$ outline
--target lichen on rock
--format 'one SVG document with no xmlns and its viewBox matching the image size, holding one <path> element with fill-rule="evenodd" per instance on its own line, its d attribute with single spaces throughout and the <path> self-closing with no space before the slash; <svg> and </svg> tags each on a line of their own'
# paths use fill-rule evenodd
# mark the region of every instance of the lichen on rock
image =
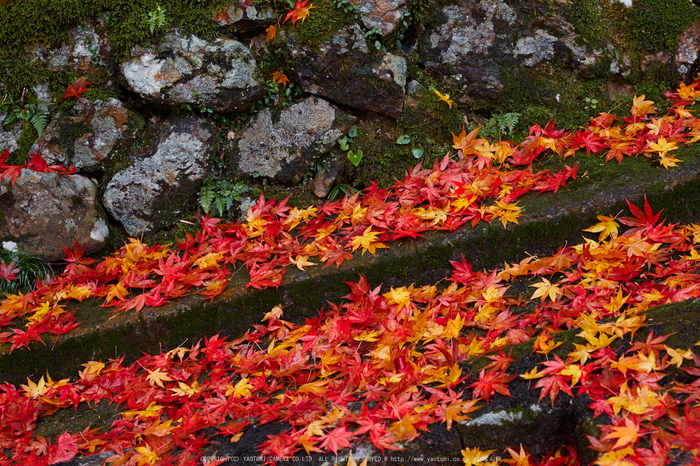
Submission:
<svg viewBox="0 0 700 466">
<path fill-rule="evenodd" d="M 166 131 L 154 154 L 142 158 L 124 170 L 117 173 L 107 185 L 103 197 L 104 206 L 124 227 L 129 235 L 134 236 L 171 223 L 179 208 L 194 202 L 200 186 L 208 174 L 207 162 L 213 151 L 215 131 L 214 125 L 204 120 L 193 117 L 174 119 Z"/>
<path fill-rule="evenodd" d="M 236 40 L 227 38 L 218 38 L 212 41 L 206 41 L 194 35 L 183 36 L 176 32 L 165 36 L 156 48 L 135 47 L 132 52 L 132 57 L 121 65 L 123 75 L 131 89 L 144 98 L 169 106 L 177 106 L 185 104 L 208 108 L 216 112 L 240 112 L 245 110 L 262 95 L 263 91 L 256 62 L 249 49 Z"/>
</svg>

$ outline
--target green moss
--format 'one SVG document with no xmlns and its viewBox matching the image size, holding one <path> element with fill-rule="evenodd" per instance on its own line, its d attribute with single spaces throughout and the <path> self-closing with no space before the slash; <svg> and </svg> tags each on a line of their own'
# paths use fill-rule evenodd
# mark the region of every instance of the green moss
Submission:
<svg viewBox="0 0 700 466">
<path fill-rule="evenodd" d="M 301 43 L 312 46 L 316 46 L 331 39 L 336 32 L 345 26 L 353 24 L 354 20 L 353 16 L 336 7 L 335 2 L 329 1 L 316 2 L 308 17 L 302 22 L 298 22 L 290 28 L 294 35 Z"/>
<path fill-rule="evenodd" d="M 496 109 L 490 108 L 495 113 L 517 112 L 522 115 L 517 130 L 525 133 L 534 122 L 542 126 L 555 119 L 558 126 L 572 129 L 581 127 L 601 111 L 616 106 L 606 97 L 607 78 L 594 76 L 585 78 L 564 69 L 552 68 L 549 73 L 532 69 L 503 72 L 501 79 L 507 91 Z M 586 98 L 596 98 L 599 102 L 595 108 L 586 108 Z"/>
<path fill-rule="evenodd" d="M 700 18 L 700 8 L 685 0 L 635 0 L 630 15 L 632 36 L 638 44 L 650 52 L 655 53 L 664 49 L 675 51 L 678 44 L 679 35 L 698 18 Z"/>
<path fill-rule="evenodd" d="M 27 121 L 22 121 L 22 132 L 17 142 L 19 148 L 12 156 L 9 162 L 13 164 L 20 165 L 24 164 L 27 160 L 31 147 L 37 139 L 38 135 L 35 128 Z"/>
<path fill-rule="evenodd" d="M 624 42 L 627 29 L 627 8 L 621 2 L 613 1 L 585 0 L 575 0 L 571 6 L 570 16 L 572 23 L 575 27 L 578 34 L 593 46 L 601 45 L 613 39 L 616 42 Z"/>
</svg>

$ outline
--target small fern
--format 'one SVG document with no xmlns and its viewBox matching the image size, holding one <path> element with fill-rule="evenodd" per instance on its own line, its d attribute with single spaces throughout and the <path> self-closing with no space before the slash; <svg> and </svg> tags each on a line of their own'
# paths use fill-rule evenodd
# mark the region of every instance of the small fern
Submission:
<svg viewBox="0 0 700 466">
<path fill-rule="evenodd" d="M 147 19 L 149 26 L 149 30 L 152 35 L 156 29 L 162 28 L 165 24 L 165 14 L 167 10 L 163 8 L 157 3 L 156 9 L 148 13 Z"/>
<path fill-rule="evenodd" d="M 212 178 L 207 178 L 204 183 L 200 191 L 199 199 L 199 203 L 205 213 L 209 213 L 209 209 L 214 200 L 216 196 L 216 190 L 217 186 L 215 182 Z"/>
<path fill-rule="evenodd" d="M 499 138 L 502 133 L 508 134 L 512 134 L 520 119 L 521 115 L 520 113 L 513 112 L 509 113 L 494 115 L 490 118 L 484 127 L 482 133 L 483 135 L 495 138 Z"/>
<path fill-rule="evenodd" d="M 32 125 L 36 131 L 38 136 L 41 136 L 48 123 L 49 112 L 45 105 L 40 105 L 35 103 L 26 105 L 25 107 L 21 107 L 11 99 L 11 97 L 8 93 L 0 104 L 0 113 L 7 112 L 6 116 L 2 124 L 7 125 L 15 121 L 20 120 L 26 121 Z"/>
<path fill-rule="evenodd" d="M 41 136 L 46 127 L 48 123 L 48 119 L 49 113 L 45 110 L 36 105 L 29 105 L 27 108 L 20 112 L 19 118 L 29 122 L 35 129 L 38 136 Z"/>
<path fill-rule="evenodd" d="M 199 203 L 204 212 L 208 214 L 211 212 L 216 214 L 221 217 L 230 210 L 234 202 L 239 200 L 241 195 L 251 190 L 251 187 L 241 181 L 233 183 L 227 180 L 221 180 L 216 177 L 212 177 L 205 180 L 200 191 Z"/>
</svg>

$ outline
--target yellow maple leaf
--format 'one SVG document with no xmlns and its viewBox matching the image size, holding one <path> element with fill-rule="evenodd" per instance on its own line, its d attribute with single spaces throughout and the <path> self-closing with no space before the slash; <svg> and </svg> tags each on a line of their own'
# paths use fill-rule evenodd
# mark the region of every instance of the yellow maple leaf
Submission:
<svg viewBox="0 0 700 466">
<path fill-rule="evenodd" d="M 679 96 L 684 100 L 691 101 L 696 100 L 700 95 L 700 90 L 696 90 L 694 83 L 687 85 L 685 83 L 681 82 L 677 91 Z"/>
<path fill-rule="evenodd" d="M 152 387 L 156 385 L 164 389 L 164 382 L 171 381 L 173 380 L 164 372 L 162 372 L 160 368 L 155 369 L 157 370 L 152 371 L 148 371 L 149 375 L 148 374 L 147 379 Z"/>
<path fill-rule="evenodd" d="M 636 460 L 633 462 L 625 460 L 627 457 L 636 455 L 636 451 L 630 446 L 629 446 L 619 450 L 609 451 L 601 455 L 594 463 L 598 466 L 633 466 L 639 464 Z"/>
<path fill-rule="evenodd" d="M 483 451 L 478 448 L 467 448 L 461 451 L 463 458 L 464 466 L 477 466 L 487 461 L 492 453 L 497 450 L 489 450 Z"/>
<path fill-rule="evenodd" d="M 529 459 L 530 455 L 526 453 L 521 443 L 519 452 L 517 452 L 511 448 L 507 448 L 507 452 L 511 455 L 511 459 L 504 459 L 503 462 L 509 464 L 513 466 L 530 466 L 530 462 Z"/>
<path fill-rule="evenodd" d="M 83 371 L 79 371 L 79 375 L 81 379 L 87 381 L 91 381 L 100 375 L 101 371 L 105 366 L 103 362 L 90 361 L 88 363 L 82 364 L 85 368 Z"/>
<path fill-rule="evenodd" d="M 176 395 L 189 397 L 194 395 L 200 391 L 203 387 L 196 381 L 194 381 L 191 386 L 183 382 L 178 382 L 179 388 L 171 388 L 170 390 L 174 392 Z"/>
<path fill-rule="evenodd" d="M 666 170 L 670 167 L 675 167 L 677 166 L 677 162 L 681 162 L 681 160 L 676 158 L 672 155 L 669 155 L 665 153 L 659 155 L 659 162 Z"/>
<path fill-rule="evenodd" d="M 554 342 L 551 335 L 543 333 L 538 336 L 533 344 L 533 351 L 542 354 L 546 355 L 554 349 L 563 344 L 563 342 Z"/>
<path fill-rule="evenodd" d="M 364 331 L 361 335 L 354 337 L 355 342 L 356 341 L 375 342 L 379 340 L 379 336 L 382 332 L 378 330 L 373 330 L 369 331 Z"/>
<path fill-rule="evenodd" d="M 218 263 L 224 256 L 224 252 L 211 252 L 197 259 L 193 262 L 193 266 L 197 266 L 201 269 L 204 269 L 212 267 L 217 267 Z"/>
<path fill-rule="evenodd" d="M 502 165 L 513 153 L 513 149 L 510 144 L 506 141 L 502 141 L 497 143 L 497 147 L 494 156 L 495 160 Z"/>
<path fill-rule="evenodd" d="M 239 398 L 245 398 L 251 396 L 251 391 L 254 387 L 247 378 L 243 378 L 233 387 L 229 385 L 226 394 L 227 397 L 232 395 Z"/>
<path fill-rule="evenodd" d="M 464 125 L 459 135 L 452 133 L 453 139 L 453 148 L 460 150 L 466 155 L 476 154 L 476 148 L 484 142 L 484 139 L 475 139 L 481 127 L 477 127 L 468 134 L 467 135 Z"/>
<path fill-rule="evenodd" d="M 160 458 L 150 447 L 147 443 L 145 446 L 139 446 L 135 448 L 137 455 L 138 461 L 136 466 L 151 465 L 155 465 Z"/>
<path fill-rule="evenodd" d="M 280 319 L 283 315 L 283 310 L 281 306 L 282 305 L 278 305 L 274 307 L 269 312 L 265 314 L 262 320 L 263 321 L 265 321 L 271 319 Z"/>
<path fill-rule="evenodd" d="M 496 215 L 502 223 L 505 228 L 508 222 L 518 224 L 518 220 L 517 219 L 523 216 L 521 213 L 522 207 L 517 206 L 517 203 L 511 203 L 511 204 L 500 201 L 496 201 L 496 206 L 500 208 L 500 211 Z"/>
<path fill-rule="evenodd" d="M 692 360 L 693 358 L 693 352 L 689 349 L 685 351 L 677 350 L 667 346 L 665 346 L 666 351 L 671 357 L 669 364 L 672 365 L 676 365 L 679 369 L 685 359 Z"/>
<path fill-rule="evenodd" d="M 375 250 L 378 248 L 388 248 L 385 244 L 376 240 L 380 233 L 371 231 L 371 226 L 368 226 L 365 230 L 362 235 L 354 237 L 350 243 L 353 247 L 352 251 L 354 252 L 361 247 L 363 248 L 362 254 L 368 251 L 373 255 L 375 255 Z"/>
<path fill-rule="evenodd" d="M 105 303 L 109 303 L 112 299 L 116 298 L 121 301 L 125 299 L 128 294 L 128 290 L 123 286 L 121 282 L 117 283 L 108 285 L 106 289 L 107 290 L 107 294 L 105 299 Z"/>
<path fill-rule="evenodd" d="M 593 226 L 587 229 L 582 230 L 584 231 L 596 233 L 598 232 L 600 233 L 598 241 L 602 241 L 609 236 L 612 238 L 616 238 L 618 235 L 618 230 L 619 224 L 615 221 L 613 216 L 608 216 L 598 215 L 597 217 L 600 222 Z"/>
<path fill-rule="evenodd" d="M 147 419 L 160 417 L 161 411 L 163 410 L 163 406 L 159 405 L 155 402 L 151 402 L 145 409 L 141 410 L 131 410 L 123 412 L 122 415 L 127 419 L 139 418 L 140 419 Z"/>
<path fill-rule="evenodd" d="M 563 369 L 558 372 L 562 375 L 567 375 L 573 377 L 570 383 L 572 387 L 576 385 L 579 381 L 582 374 L 583 374 L 581 366 L 577 364 L 567 364 Z"/>
<path fill-rule="evenodd" d="M 563 295 L 560 289 L 556 284 L 553 284 L 548 280 L 546 278 L 542 278 L 542 282 L 531 285 L 529 286 L 537 288 L 537 289 L 533 294 L 530 299 L 535 299 L 540 297 L 543 303 L 547 297 L 553 302 L 555 302 L 559 295 Z"/>
<path fill-rule="evenodd" d="M 44 395 L 49 391 L 50 387 L 46 382 L 42 376 L 37 384 L 28 378 L 27 379 L 28 384 L 26 385 L 22 384 L 21 387 L 28 395 L 31 398 L 38 398 Z"/>
<path fill-rule="evenodd" d="M 439 100 L 439 101 L 443 101 L 448 104 L 448 105 L 450 109 L 454 101 L 450 100 L 450 95 L 448 94 L 443 94 L 436 90 L 432 91 L 438 96 Z"/>
<path fill-rule="evenodd" d="M 298 256 L 295 259 L 289 258 L 290 262 L 295 265 L 298 269 L 304 271 L 306 267 L 311 266 L 318 265 L 308 260 L 309 256 L 296 255 Z"/>
<path fill-rule="evenodd" d="M 677 142 L 668 142 L 662 135 L 657 142 L 653 142 L 649 143 L 649 149 L 644 152 L 657 152 L 661 155 L 665 155 L 669 151 L 678 149 Z"/>
<path fill-rule="evenodd" d="M 399 311 L 403 308 L 409 308 L 411 301 L 411 292 L 414 290 L 412 285 L 408 288 L 404 287 L 400 287 L 396 289 L 391 287 L 390 291 L 383 295 L 387 300 L 388 304 L 396 304 Z"/>
<path fill-rule="evenodd" d="M 536 367 L 533 367 L 530 371 L 523 374 L 519 374 L 520 377 L 526 380 L 530 380 L 543 377 L 544 375 L 543 373 L 539 372 L 538 371 Z"/>
<path fill-rule="evenodd" d="M 653 101 L 644 100 L 646 95 L 642 95 L 640 96 L 635 96 L 633 100 L 633 105 L 631 109 L 631 114 L 634 116 L 642 117 L 647 114 L 656 112 Z"/>
</svg>

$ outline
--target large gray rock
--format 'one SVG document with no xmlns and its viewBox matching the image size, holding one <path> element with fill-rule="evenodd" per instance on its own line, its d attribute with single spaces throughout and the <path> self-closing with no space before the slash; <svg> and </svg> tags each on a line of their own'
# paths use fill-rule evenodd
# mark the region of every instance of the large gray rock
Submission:
<svg viewBox="0 0 700 466">
<path fill-rule="evenodd" d="M 107 226 L 97 207 L 97 186 L 89 179 L 79 175 L 62 175 L 54 173 L 45 173 L 24 169 L 13 185 L 9 179 L 0 183 L 0 238 L 16 242 L 24 252 L 48 261 L 55 261 L 65 257 L 64 248 L 72 248 L 76 240 L 82 245 L 88 245 L 88 252 L 93 252 L 102 248 L 109 233 Z"/>
<path fill-rule="evenodd" d="M 282 111 L 276 119 L 268 107 L 260 111 L 245 130 L 239 143 L 236 158 L 240 174 L 249 175 L 258 174 L 282 183 L 289 184 L 299 182 L 308 169 L 319 150 L 323 153 L 329 152 L 338 139 L 348 131 L 356 119 L 346 114 L 324 100 L 317 97 L 311 97 Z"/>
<path fill-rule="evenodd" d="M 67 167 L 75 165 L 77 172 L 101 167 L 103 163 L 108 162 L 114 152 L 129 145 L 130 119 L 133 113 L 124 107 L 119 100 L 112 98 L 107 101 L 97 100 L 92 103 L 82 98 L 70 111 L 60 113 L 55 117 L 31 148 L 31 152 L 38 152 L 50 164 L 60 164 Z"/>
<path fill-rule="evenodd" d="M 330 40 L 315 46 L 300 43 L 292 34 L 286 43 L 295 62 L 295 69 L 303 90 L 329 99 L 335 102 L 362 109 L 374 111 L 398 118 L 403 108 L 407 70 L 406 60 L 402 57 L 391 53 L 382 53 L 368 48 L 363 32 L 356 24 L 341 29 Z"/>
<path fill-rule="evenodd" d="M 103 195 L 103 205 L 124 227 L 129 235 L 137 236 L 144 232 L 153 230 L 173 222 L 180 210 L 196 201 L 196 195 L 203 181 L 208 175 L 207 162 L 214 149 L 216 130 L 213 124 L 205 120 L 192 117 L 187 117 L 173 121 L 162 133 L 161 140 L 154 154 L 140 159 L 126 169 L 117 173 L 108 184 Z"/>
<path fill-rule="evenodd" d="M 144 98 L 169 106 L 178 106 L 184 104 L 195 106 L 203 106 L 217 112 L 240 112 L 245 110 L 256 100 L 261 97 L 263 91 L 255 61 L 249 49 L 236 40 L 225 38 L 218 38 L 212 41 L 206 41 L 193 35 L 187 37 L 176 33 L 166 35 L 156 48 L 135 47 L 132 51 L 132 57 L 121 65 L 123 75 L 131 89 Z"/>
</svg>

